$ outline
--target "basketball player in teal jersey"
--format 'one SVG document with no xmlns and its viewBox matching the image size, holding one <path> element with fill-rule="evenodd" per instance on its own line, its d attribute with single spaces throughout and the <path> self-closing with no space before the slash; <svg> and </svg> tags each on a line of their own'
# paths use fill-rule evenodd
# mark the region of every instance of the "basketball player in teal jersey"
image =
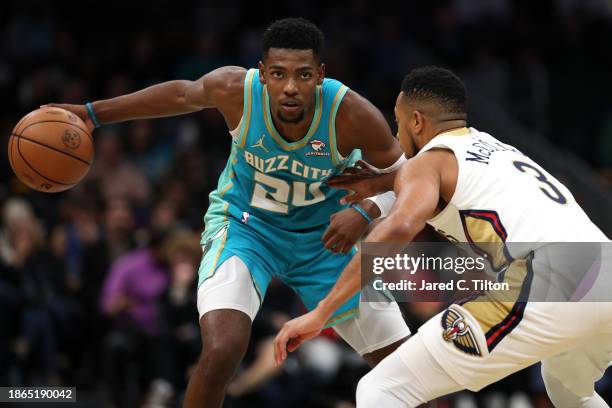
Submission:
<svg viewBox="0 0 612 408">
<path fill-rule="evenodd" d="M 169 81 L 128 95 L 84 105 L 55 105 L 75 112 L 91 126 L 137 119 L 172 116 L 214 107 L 222 113 L 232 136 L 231 153 L 216 190 L 211 193 L 202 240 L 204 253 L 199 270 L 198 305 L 203 346 L 201 356 L 190 380 L 185 401 L 186 407 L 220 407 L 226 386 L 235 372 L 247 348 L 251 326 L 272 278 L 276 277 L 296 291 L 308 309 L 313 309 L 330 290 L 355 251 L 352 246 L 368 226 L 368 219 L 380 215 L 375 199 L 361 201 L 361 206 L 349 208 L 338 203 L 345 192 L 330 188 L 324 181 L 355 163 L 362 153 L 372 165 L 387 172 L 395 171 L 405 159 L 383 116 L 371 103 L 336 80 L 324 78 L 324 65 L 321 61 L 323 35 L 317 27 L 304 19 L 283 19 L 272 24 L 263 35 L 263 58 L 257 70 L 223 66 L 194 81 Z M 344 339 L 373 366 L 394 350 L 410 335 L 396 303 L 358 303 L 358 296 L 354 296 L 334 313 L 329 322 Z"/>
</svg>

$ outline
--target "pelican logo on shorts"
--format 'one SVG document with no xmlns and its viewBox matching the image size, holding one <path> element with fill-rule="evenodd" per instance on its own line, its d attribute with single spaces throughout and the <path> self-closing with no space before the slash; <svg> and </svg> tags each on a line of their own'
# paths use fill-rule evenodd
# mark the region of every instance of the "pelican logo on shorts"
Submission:
<svg viewBox="0 0 612 408">
<path fill-rule="evenodd" d="M 317 139 L 313 139 L 315 140 L 310 141 L 311 148 L 314 150 L 306 153 L 306 156 L 329 156 L 330 154 L 331 153 L 327 152 L 322 151 L 325 149 L 326 145 L 325 143 Z"/>
<path fill-rule="evenodd" d="M 67 147 L 71 149 L 75 149 L 79 147 L 81 142 L 80 134 L 76 131 L 71 129 L 66 129 L 64 133 L 62 138 L 63 144 Z"/>
<path fill-rule="evenodd" d="M 445 341 L 453 343 L 457 349 L 469 355 L 482 356 L 482 354 L 475 337 L 466 319 L 457 310 L 450 308 L 443 313 L 441 322 L 444 330 L 442 336 Z"/>
</svg>

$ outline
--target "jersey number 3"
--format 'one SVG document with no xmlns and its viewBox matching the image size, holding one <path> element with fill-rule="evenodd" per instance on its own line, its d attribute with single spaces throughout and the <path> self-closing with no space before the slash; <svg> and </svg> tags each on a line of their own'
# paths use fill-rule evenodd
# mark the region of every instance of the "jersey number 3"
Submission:
<svg viewBox="0 0 612 408">
<path fill-rule="evenodd" d="M 291 187 L 293 187 L 292 201 L 292 205 L 297 206 L 306 206 L 323 201 L 326 197 L 320 189 L 321 182 L 316 182 L 308 185 L 304 182 L 294 181 L 292 186 L 284 180 L 266 175 L 256 170 L 254 177 L 255 183 L 252 199 L 250 205 L 259 208 L 278 213 L 287 214 L 289 210 L 289 198 L 291 191 Z M 312 198 L 307 198 L 307 186 Z M 271 191 L 263 187 L 268 187 Z"/>
<path fill-rule="evenodd" d="M 535 178 L 542 183 L 548 187 L 540 187 L 540 189 L 547 197 L 556 202 L 560 204 L 566 204 L 567 200 L 556 186 L 551 183 L 546 177 L 542 170 L 535 166 L 531 164 L 519 161 L 514 161 L 513 164 L 518 170 L 525 173 L 528 171 L 527 169 L 531 170 L 534 174 Z"/>
</svg>

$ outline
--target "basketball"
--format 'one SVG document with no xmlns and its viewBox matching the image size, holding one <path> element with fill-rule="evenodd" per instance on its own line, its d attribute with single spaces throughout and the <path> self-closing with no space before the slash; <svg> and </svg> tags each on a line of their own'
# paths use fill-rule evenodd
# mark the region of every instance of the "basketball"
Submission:
<svg viewBox="0 0 612 408">
<path fill-rule="evenodd" d="M 8 155 L 10 164 L 14 172 L 21 182 L 33 189 L 44 192 L 58 192 L 66 190 L 77 184 L 88 172 L 93 161 L 94 153 L 93 139 L 84 122 L 76 115 L 64 109 L 53 107 L 44 107 L 29 113 L 20 120 L 11 133 L 8 146 Z"/>
</svg>

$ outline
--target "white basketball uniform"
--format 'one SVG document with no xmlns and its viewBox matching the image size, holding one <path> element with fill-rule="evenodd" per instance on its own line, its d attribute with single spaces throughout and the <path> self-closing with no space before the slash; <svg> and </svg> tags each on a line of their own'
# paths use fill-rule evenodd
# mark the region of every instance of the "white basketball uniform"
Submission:
<svg viewBox="0 0 612 408">
<path fill-rule="evenodd" d="M 506 263 L 505 274 L 519 276 L 522 282 L 513 302 L 476 299 L 453 305 L 425 323 L 414 336 L 360 381 L 357 396 L 358 407 L 396 407 L 417 406 L 440 396 L 463 389 L 476 391 L 510 374 L 542 360 L 544 379 L 555 406 L 606 407 L 605 403 L 594 391 L 593 382 L 600 378 L 612 359 L 612 303 L 598 302 L 520 302 L 535 283 L 534 271 L 547 271 L 546 276 L 555 276 L 555 263 L 566 261 L 558 248 L 549 243 L 572 242 L 593 242 L 599 251 L 609 240 L 589 219 L 566 187 L 517 149 L 473 128 L 461 128 L 436 136 L 418 154 L 437 148 L 452 150 L 458 162 L 458 177 L 454 195 L 444 210 L 427 222 L 437 231 L 452 241 L 471 243 L 474 248 L 480 243 L 497 243 L 507 250 L 491 254 L 493 262 Z M 612 292 L 612 278 L 599 273 L 581 296 L 581 300 L 601 300 L 602 293 Z"/>
</svg>

